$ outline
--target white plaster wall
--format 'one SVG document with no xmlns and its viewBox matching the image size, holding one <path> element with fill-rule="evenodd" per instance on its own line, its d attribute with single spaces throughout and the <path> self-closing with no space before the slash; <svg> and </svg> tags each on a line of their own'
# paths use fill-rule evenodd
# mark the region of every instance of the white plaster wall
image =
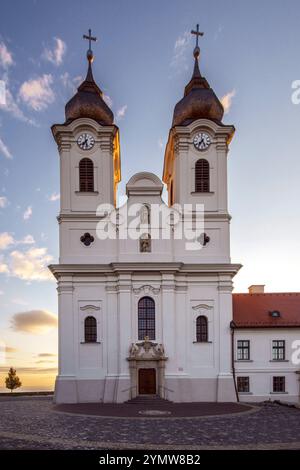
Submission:
<svg viewBox="0 0 300 470">
<path fill-rule="evenodd" d="M 75 277 L 69 284 L 69 291 L 60 294 L 63 301 L 59 310 L 60 326 L 60 379 L 71 378 L 81 387 L 76 386 L 77 401 L 95 400 L 95 395 L 88 393 L 89 388 L 84 386 L 82 381 L 95 381 L 102 390 L 98 400 L 113 401 L 123 401 L 129 398 L 129 367 L 127 359 L 131 343 L 138 341 L 138 321 L 137 308 L 139 299 L 146 295 L 154 298 L 156 311 L 156 342 L 163 344 L 168 358 L 165 371 L 169 399 L 176 401 L 186 401 L 186 390 L 190 388 L 189 396 L 191 400 L 215 400 L 218 375 L 221 373 L 219 343 L 221 323 L 219 305 L 221 292 L 219 280 L 198 276 L 188 277 L 172 273 L 156 272 L 149 274 L 133 272 L 124 274 L 113 274 L 106 272 L 101 276 Z M 89 315 L 94 315 L 97 321 L 97 344 L 84 343 L 84 318 Z M 198 315 L 205 315 L 208 320 L 209 343 L 196 343 L 196 319 Z M 228 330 L 223 344 L 230 346 L 230 331 Z M 117 385 L 110 386 L 109 391 L 104 383 L 108 381 L 117 381 Z M 202 379 L 201 388 L 198 380 Z M 223 350 L 227 355 L 229 350 Z"/>
<path fill-rule="evenodd" d="M 239 393 L 241 401 L 262 401 L 268 399 L 274 400 L 277 399 L 285 401 L 299 402 L 299 376 L 295 372 L 299 370 L 299 366 L 293 364 L 291 358 L 293 350 L 292 345 L 294 340 L 300 339 L 300 329 L 288 328 L 283 328 L 269 329 L 265 328 L 263 329 L 244 329 L 236 330 L 235 337 L 235 367 L 237 376 L 249 376 L 250 386 L 250 394 Z M 285 340 L 286 344 L 286 361 L 272 361 L 272 340 Z M 236 361 L 237 340 L 250 340 L 250 361 Z M 273 376 L 286 376 L 286 393 L 273 393 Z"/>
</svg>

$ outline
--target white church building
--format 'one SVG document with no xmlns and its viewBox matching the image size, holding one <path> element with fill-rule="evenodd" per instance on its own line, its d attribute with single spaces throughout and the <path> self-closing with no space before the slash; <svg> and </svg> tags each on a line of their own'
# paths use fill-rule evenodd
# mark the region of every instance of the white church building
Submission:
<svg viewBox="0 0 300 470">
<path fill-rule="evenodd" d="M 234 277 L 242 265 L 230 262 L 230 215 L 228 211 L 227 182 L 227 157 L 235 127 L 222 123 L 224 109 L 207 81 L 200 73 L 198 62 L 200 53 L 197 27 L 193 74 L 184 91 L 184 97 L 176 104 L 165 152 L 162 180 L 147 171 L 133 175 L 126 185 L 128 199 L 124 208 L 116 208 L 117 186 L 121 179 L 121 166 L 119 129 L 114 123 L 114 117 L 93 77 L 92 69 L 93 55 L 90 47 L 87 54 L 88 62 L 87 76 L 65 108 L 65 123 L 52 125 L 52 131 L 59 151 L 61 204 L 58 218 L 60 255 L 58 264 L 49 266 L 57 281 L 59 326 L 59 370 L 55 387 L 55 403 L 100 402 L 121 403 L 141 395 L 156 395 L 174 402 L 210 401 L 217 402 L 262 400 L 276 397 L 290 401 L 299 400 L 298 367 L 291 362 L 290 353 L 293 339 L 300 338 L 300 294 L 264 294 L 261 287 L 254 286 L 249 294 L 232 294 Z M 194 239 L 198 249 L 191 249 L 185 237 L 177 236 L 184 220 L 194 229 L 198 215 L 203 227 Z M 139 224 L 136 230 L 127 224 L 124 215 L 136 212 Z M 157 208 L 170 215 L 167 233 L 164 221 L 156 216 Z M 163 182 L 167 186 L 168 206 L 162 200 Z M 187 214 L 180 211 L 185 205 L 192 208 Z M 102 235 L 109 224 L 109 236 Z"/>
</svg>

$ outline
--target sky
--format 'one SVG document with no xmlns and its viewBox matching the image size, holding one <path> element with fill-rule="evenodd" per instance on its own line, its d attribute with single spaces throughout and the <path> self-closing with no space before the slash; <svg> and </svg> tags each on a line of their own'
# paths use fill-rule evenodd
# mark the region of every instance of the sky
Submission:
<svg viewBox="0 0 300 470">
<path fill-rule="evenodd" d="M 199 68 L 227 109 L 223 122 L 236 125 L 236 133 L 230 147 L 229 160 L 229 208 L 231 216 L 231 259 L 244 265 L 235 279 L 235 292 L 245 292 L 250 284 L 266 284 L 266 291 L 299 291 L 300 243 L 299 239 L 300 163 L 300 104 L 292 103 L 293 83 L 300 78 L 299 46 L 300 42 L 300 4 L 298 0 L 254 0 L 250 2 L 235 0 L 166 0 L 58 1 L 11 0 L 1 5 L 0 30 L 0 80 L 5 83 L 6 103 L 0 104 L 0 341 L 6 348 L 6 355 L 0 355 L 0 391 L 4 385 L 4 376 L 9 366 L 15 366 L 23 383 L 22 389 L 52 389 L 57 365 L 57 299 L 55 283 L 46 266 L 58 259 L 59 165 L 58 152 L 50 130 L 51 124 L 64 122 L 64 107 L 86 73 L 86 42 L 81 37 L 90 27 L 99 40 L 93 47 L 95 58 L 93 68 L 94 76 L 114 114 L 121 136 L 122 181 L 119 187 L 119 197 L 122 201 L 127 180 L 138 171 L 152 171 L 161 178 L 165 144 L 171 124 L 173 110 L 192 74 L 194 38 L 189 34 L 198 22 L 205 35 L 200 39 L 201 55 Z"/>
</svg>

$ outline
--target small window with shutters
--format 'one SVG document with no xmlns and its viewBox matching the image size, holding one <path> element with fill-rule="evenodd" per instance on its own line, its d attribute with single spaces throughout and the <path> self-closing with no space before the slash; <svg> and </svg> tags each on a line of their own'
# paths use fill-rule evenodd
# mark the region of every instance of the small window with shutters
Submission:
<svg viewBox="0 0 300 470">
<path fill-rule="evenodd" d="M 94 192 L 94 167 L 93 162 L 90 158 L 84 158 L 80 161 L 79 166 L 79 188 L 80 192 Z"/>
<path fill-rule="evenodd" d="M 196 162 L 195 167 L 195 192 L 201 192 L 199 193 L 209 192 L 210 190 L 210 175 L 209 162 L 204 159 L 200 159 Z"/>
</svg>

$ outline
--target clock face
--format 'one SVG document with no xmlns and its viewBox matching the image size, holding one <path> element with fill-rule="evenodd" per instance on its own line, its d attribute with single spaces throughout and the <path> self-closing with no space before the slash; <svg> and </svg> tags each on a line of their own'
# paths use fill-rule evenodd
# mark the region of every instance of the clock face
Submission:
<svg viewBox="0 0 300 470">
<path fill-rule="evenodd" d="M 89 150 L 93 147 L 95 142 L 94 138 L 91 134 L 87 133 L 83 133 L 78 137 L 77 142 L 78 146 L 83 150 Z"/>
<path fill-rule="evenodd" d="M 209 146 L 211 144 L 211 140 L 209 135 L 203 132 L 199 132 L 201 133 L 196 134 L 193 140 L 194 145 L 197 150 L 206 150 Z"/>
</svg>

